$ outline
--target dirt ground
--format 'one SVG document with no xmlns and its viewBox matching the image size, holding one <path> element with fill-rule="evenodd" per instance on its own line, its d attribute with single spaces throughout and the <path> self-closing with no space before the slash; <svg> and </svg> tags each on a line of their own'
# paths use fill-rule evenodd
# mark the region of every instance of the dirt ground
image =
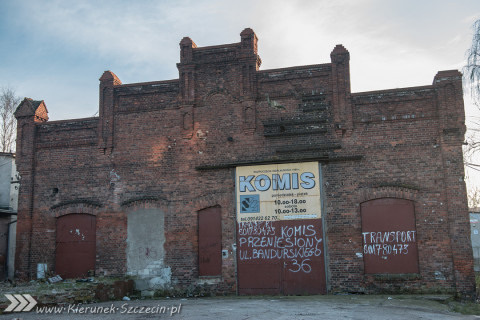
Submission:
<svg viewBox="0 0 480 320">
<path fill-rule="evenodd" d="M 154 300 L 138 300 L 56 306 L 49 309 L 34 308 L 31 312 L 19 312 L 1 315 L 0 319 L 100 319 L 104 320 L 117 319 L 161 319 L 166 318 L 179 319 L 231 319 L 235 320 L 256 319 L 364 319 L 372 320 L 381 319 L 433 319 L 437 320 L 448 319 L 480 319 L 480 315 L 468 315 L 452 312 L 452 307 L 444 297 L 420 296 L 342 295 L 327 295 L 325 296 L 251 297 L 237 297 L 181 298 L 165 298 Z"/>
<path fill-rule="evenodd" d="M 35 281 L 12 284 L 8 283 L 0 283 L 0 313 L 11 304 L 4 294 L 30 294 L 40 302 L 31 312 L 2 313 L 0 319 L 100 319 L 104 320 L 115 319 L 161 319 L 165 318 L 180 319 L 243 319 L 366 319 L 370 320 L 383 319 L 480 319 L 480 304 L 455 302 L 451 296 L 433 295 L 329 295 L 307 296 L 238 296 L 191 298 L 167 297 L 155 299 L 138 299 L 131 295 L 131 300 L 96 303 L 95 288 L 99 283 L 105 284 L 112 283 L 116 279 L 93 279 L 93 282 L 64 281 L 52 284 Z"/>
</svg>

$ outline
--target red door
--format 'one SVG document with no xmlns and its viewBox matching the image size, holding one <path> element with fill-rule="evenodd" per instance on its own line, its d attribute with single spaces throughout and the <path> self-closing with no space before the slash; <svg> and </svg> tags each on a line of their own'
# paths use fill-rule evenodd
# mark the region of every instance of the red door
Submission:
<svg viewBox="0 0 480 320">
<path fill-rule="evenodd" d="M 312 219 L 310 220 L 303 220 L 283 221 L 282 230 L 283 236 L 290 237 L 291 241 L 294 242 L 290 248 L 289 256 L 284 256 L 283 281 L 283 294 L 289 295 L 310 294 L 326 294 L 325 266 L 323 250 L 324 249 L 322 223 L 321 219 Z M 290 244 L 285 243 L 285 248 Z"/>
<path fill-rule="evenodd" d="M 414 203 L 409 200 L 393 198 L 384 198 L 367 201 L 361 204 L 362 232 L 363 241 L 365 273 L 370 274 L 377 274 L 381 273 L 392 274 L 418 273 L 418 258 L 416 228 L 414 208 Z"/>
<path fill-rule="evenodd" d="M 88 275 L 89 271 L 93 272 L 95 270 L 96 236 L 95 227 L 96 225 L 95 216 L 84 214 L 70 214 L 58 218 L 57 222 L 56 245 L 56 273 L 65 278 L 83 277 Z"/>
<path fill-rule="evenodd" d="M 213 207 L 201 210 L 198 214 L 199 232 L 199 276 L 216 276 L 221 275 L 222 262 L 221 243 L 222 230 L 221 229 L 221 207 Z"/>
<path fill-rule="evenodd" d="M 270 222 L 249 222 L 237 224 L 237 259 L 239 290 L 239 294 L 284 294 L 288 295 L 307 294 L 321 294 L 326 293 L 326 288 L 322 223 L 321 219 L 307 219 L 303 220 L 290 220 Z"/>
</svg>

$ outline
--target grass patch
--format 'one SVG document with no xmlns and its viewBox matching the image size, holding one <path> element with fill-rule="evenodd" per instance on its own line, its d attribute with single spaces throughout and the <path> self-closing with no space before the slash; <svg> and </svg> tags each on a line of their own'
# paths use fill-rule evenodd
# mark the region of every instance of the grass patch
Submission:
<svg viewBox="0 0 480 320">
<path fill-rule="evenodd" d="M 480 272 L 476 272 L 475 274 L 476 290 L 477 300 L 474 302 L 470 302 L 450 301 L 449 300 L 448 305 L 453 312 L 455 312 L 467 315 L 480 315 L 480 301 L 478 300 L 480 297 Z"/>
<path fill-rule="evenodd" d="M 467 315 L 480 315 L 480 304 L 477 302 L 455 302 L 455 301 L 449 303 L 449 308 L 450 306 L 451 311 Z"/>
</svg>

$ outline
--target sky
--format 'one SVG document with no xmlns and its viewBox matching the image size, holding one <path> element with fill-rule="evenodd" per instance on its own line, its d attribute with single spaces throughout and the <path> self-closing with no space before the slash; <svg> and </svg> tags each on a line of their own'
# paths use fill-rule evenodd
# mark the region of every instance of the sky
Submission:
<svg viewBox="0 0 480 320">
<path fill-rule="evenodd" d="M 480 18 L 480 0 L 263 0 L 135 0 L 93 0 L 0 0 L 0 86 L 10 86 L 20 96 L 45 101 L 51 120 L 91 117 L 98 112 L 98 80 L 105 70 L 112 70 L 124 84 L 174 79 L 178 78 L 179 41 L 188 35 L 199 47 L 239 42 L 241 30 L 251 27 L 259 37 L 258 50 L 262 60 L 261 70 L 330 62 L 330 53 L 336 44 L 342 44 L 350 51 L 351 92 L 357 92 L 426 85 L 431 84 L 438 70 L 462 69 L 472 38 L 474 21 Z M 476 110 L 466 94 L 467 117 L 474 115 Z"/>
</svg>

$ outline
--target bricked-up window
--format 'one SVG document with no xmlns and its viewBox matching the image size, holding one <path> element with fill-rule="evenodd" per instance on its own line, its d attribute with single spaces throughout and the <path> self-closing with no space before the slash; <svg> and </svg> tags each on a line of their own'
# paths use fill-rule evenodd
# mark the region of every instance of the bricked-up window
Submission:
<svg viewBox="0 0 480 320">
<path fill-rule="evenodd" d="M 418 273 L 417 233 L 416 232 L 414 206 L 413 202 L 405 199 L 389 198 L 384 198 L 367 201 L 361 204 L 362 231 L 363 245 L 363 253 L 365 269 L 365 273 L 370 274 L 395 274 Z"/>
<path fill-rule="evenodd" d="M 202 210 L 198 212 L 199 240 L 199 276 L 220 276 L 222 263 L 221 242 L 222 235 L 221 224 L 221 207 L 210 207 Z"/>
</svg>

